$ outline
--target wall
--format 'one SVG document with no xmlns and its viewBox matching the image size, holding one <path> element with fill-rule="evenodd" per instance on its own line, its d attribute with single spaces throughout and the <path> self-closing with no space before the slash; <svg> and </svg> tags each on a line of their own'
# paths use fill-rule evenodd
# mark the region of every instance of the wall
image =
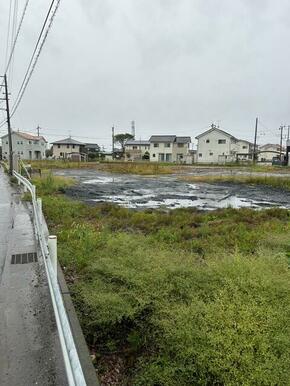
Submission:
<svg viewBox="0 0 290 386">
<path fill-rule="evenodd" d="M 42 140 L 37 140 L 37 141 L 25 139 L 16 133 L 12 133 L 12 145 L 14 154 L 18 155 L 20 159 L 25 160 L 45 159 L 45 151 L 47 147 L 46 142 Z M 2 155 L 3 159 L 9 159 L 9 152 L 8 135 L 2 138 Z"/>
<path fill-rule="evenodd" d="M 80 151 L 80 145 L 69 145 L 63 144 L 57 145 L 59 144 L 53 144 L 53 156 L 56 158 L 66 158 L 67 156 L 67 154 L 74 153 L 79 153 Z"/>
<path fill-rule="evenodd" d="M 151 145 L 125 145 L 125 160 L 127 161 L 131 160 L 132 161 L 138 160 L 142 160 L 142 158 L 147 151 L 149 154 L 150 146 Z M 130 155 L 130 157 L 127 156 Z"/>
<path fill-rule="evenodd" d="M 212 131 L 207 134 L 200 136 L 198 140 L 197 151 L 197 163 L 218 163 L 220 156 L 230 156 L 231 144 L 232 141 L 229 135 L 224 134 L 219 131 Z M 219 144 L 218 141 L 221 140 L 225 140 L 226 144 Z"/>
</svg>

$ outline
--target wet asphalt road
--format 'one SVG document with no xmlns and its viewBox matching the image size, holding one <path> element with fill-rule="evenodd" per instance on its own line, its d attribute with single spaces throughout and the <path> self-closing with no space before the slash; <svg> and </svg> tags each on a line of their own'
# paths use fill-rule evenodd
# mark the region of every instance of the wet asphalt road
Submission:
<svg viewBox="0 0 290 386">
<path fill-rule="evenodd" d="M 290 208 L 290 193 L 278 189 L 265 186 L 259 186 L 228 183 L 211 184 L 201 183 L 190 183 L 179 180 L 177 176 L 164 176 L 148 177 L 133 175 L 121 175 L 108 173 L 95 170 L 67 170 L 56 170 L 55 174 L 73 177 L 77 179 L 78 183 L 74 186 L 67 189 L 65 194 L 90 203 L 111 202 L 125 207 L 138 209 L 153 208 L 158 208 L 162 207 L 171 209 L 185 207 L 194 207 L 198 209 L 209 210 L 220 208 L 232 207 L 237 208 L 243 207 L 258 208 L 266 208 L 275 207 Z"/>
<path fill-rule="evenodd" d="M 33 227 L 28 209 L 24 207 L 15 191 L 10 186 L 7 179 L 0 167 L 0 386 L 36 385 L 63 386 L 67 385 L 65 370 L 47 282 L 44 269 L 40 258 L 35 262 L 24 264 L 12 264 L 12 255 L 37 252 L 37 246 L 35 240 Z"/>
</svg>

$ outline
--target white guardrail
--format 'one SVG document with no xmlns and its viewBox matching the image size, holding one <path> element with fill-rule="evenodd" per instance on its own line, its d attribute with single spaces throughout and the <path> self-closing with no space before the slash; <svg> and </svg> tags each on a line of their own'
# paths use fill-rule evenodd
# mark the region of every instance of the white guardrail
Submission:
<svg viewBox="0 0 290 386">
<path fill-rule="evenodd" d="M 42 211 L 41 199 L 37 199 L 35 186 L 28 180 L 15 171 L 13 171 L 13 175 L 17 179 L 19 184 L 23 184 L 25 190 L 31 193 L 33 206 L 35 231 L 38 238 L 45 267 L 55 316 L 60 340 L 68 381 L 69 386 L 85 386 L 86 383 L 82 369 L 72 333 L 60 290 L 57 279 L 56 239 L 56 237 L 52 236 L 46 239 L 42 223 L 43 216 Z"/>
</svg>

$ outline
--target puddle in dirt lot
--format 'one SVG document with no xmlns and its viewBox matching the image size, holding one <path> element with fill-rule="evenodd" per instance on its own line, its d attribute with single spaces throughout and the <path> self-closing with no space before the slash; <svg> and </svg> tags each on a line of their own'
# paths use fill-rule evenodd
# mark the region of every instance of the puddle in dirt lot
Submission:
<svg viewBox="0 0 290 386">
<path fill-rule="evenodd" d="M 158 208 L 162 207 L 174 209 L 176 208 L 195 207 L 199 209 L 210 210 L 229 207 L 238 208 L 244 207 L 257 208 L 268 208 L 275 207 L 290 208 L 290 193 L 278 189 L 265 186 L 258 186 L 227 183 L 212 184 L 202 183 L 188 183 L 180 180 L 175 176 L 165 176 L 147 177 L 132 175 L 121 175 L 102 172 L 95 170 L 57 170 L 54 174 L 64 176 L 75 177 L 79 183 L 74 186 L 67 189 L 66 194 L 77 199 L 91 203 L 111 202 L 129 208 L 141 209 L 150 208 Z"/>
</svg>

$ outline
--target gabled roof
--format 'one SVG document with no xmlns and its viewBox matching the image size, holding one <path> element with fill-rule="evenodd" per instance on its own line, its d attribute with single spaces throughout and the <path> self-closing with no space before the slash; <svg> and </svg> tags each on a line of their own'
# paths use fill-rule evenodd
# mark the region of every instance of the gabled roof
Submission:
<svg viewBox="0 0 290 386">
<path fill-rule="evenodd" d="M 273 144 L 267 143 L 269 144 L 260 145 L 259 148 L 271 148 L 275 147 L 276 148 L 280 148 L 280 145 L 278 144 Z"/>
<path fill-rule="evenodd" d="M 182 144 L 191 143 L 191 137 L 187 136 L 183 137 L 176 137 L 176 138 L 175 142 L 178 143 Z"/>
<path fill-rule="evenodd" d="M 213 131 L 217 131 L 237 141 L 238 141 L 238 139 L 232 135 L 220 129 L 215 127 L 216 128 L 211 128 L 197 136 L 194 138 L 198 139 L 203 136 L 208 134 Z"/>
<path fill-rule="evenodd" d="M 144 146 L 148 146 L 150 145 L 150 141 L 142 140 L 127 140 L 125 144 L 125 146 L 128 145 L 133 145 Z"/>
<path fill-rule="evenodd" d="M 52 143 L 52 144 L 56 144 L 73 145 L 85 145 L 85 144 L 76 140 L 75 140 L 70 137 L 67 138 L 62 140 L 61 140 L 53 142 Z"/>
<path fill-rule="evenodd" d="M 173 143 L 175 141 L 176 137 L 175 135 L 154 135 L 150 137 L 149 141 L 150 143 L 152 142 L 161 143 L 165 142 L 170 143 L 168 142 Z"/>
<path fill-rule="evenodd" d="M 100 146 L 98 144 L 92 143 L 85 143 L 84 146 L 85 144 L 85 148 L 89 149 L 87 148 L 96 149 L 100 149 Z"/>
<path fill-rule="evenodd" d="M 36 136 L 28 133 L 24 133 L 19 131 L 12 131 L 12 134 L 18 135 L 18 136 L 22 137 L 22 138 L 27 140 L 38 141 L 43 140 L 41 141 L 47 142 L 47 140 L 42 136 Z M 8 134 L 5 135 L 0 138 L 4 138 L 8 136 Z"/>
</svg>

